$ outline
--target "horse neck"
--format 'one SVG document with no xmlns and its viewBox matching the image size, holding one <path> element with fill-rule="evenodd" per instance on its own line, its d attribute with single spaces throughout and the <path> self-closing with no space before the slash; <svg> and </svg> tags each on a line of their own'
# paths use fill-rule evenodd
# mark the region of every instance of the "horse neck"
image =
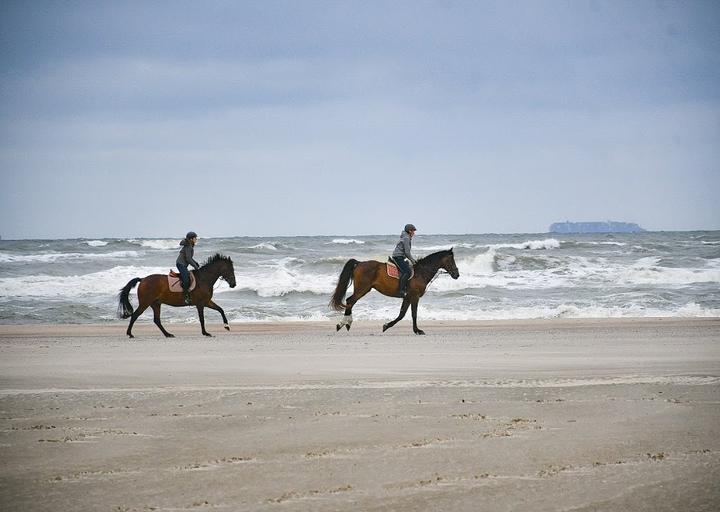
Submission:
<svg viewBox="0 0 720 512">
<path fill-rule="evenodd" d="M 415 267 L 416 274 L 421 276 L 428 282 L 435 276 L 441 267 L 441 260 L 439 259 L 436 261 L 421 262 L 421 264 Z"/>
<path fill-rule="evenodd" d="M 220 265 L 217 263 L 212 263 L 202 267 L 195 273 L 198 279 L 212 285 L 218 280 L 221 274 L 220 269 Z"/>
</svg>

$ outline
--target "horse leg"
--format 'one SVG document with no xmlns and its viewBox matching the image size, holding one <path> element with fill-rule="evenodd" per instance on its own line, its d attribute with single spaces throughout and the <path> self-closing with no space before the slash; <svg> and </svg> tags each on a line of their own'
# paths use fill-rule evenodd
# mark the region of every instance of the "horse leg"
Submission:
<svg viewBox="0 0 720 512">
<path fill-rule="evenodd" d="M 126 333 L 130 338 L 135 338 L 131 331 L 133 326 L 135 322 L 142 313 L 147 309 L 148 305 L 140 304 L 137 310 L 132 314 Z"/>
<path fill-rule="evenodd" d="M 164 335 L 165 337 L 173 339 L 174 335 L 170 333 L 165 329 L 161 323 L 160 316 L 161 304 L 157 301 L 152 304 L 154 316 L 154 322 L 158 327 Z"/>
<path fill-rule="evenodd" d="M 394 320 L 390 322 L 383 325 L 383 332 L 392 327 L 402 319 L 405 315 L 410 304 L 409 300 L 406 296 L 403 301 L 398 317 Z"/>
<path fill-rule="evenodd" d="M 204 305 L 197 305 L 198 314 L 201 326 L 201 331 L 203 335 L 210 337 L 212 337 L 212 335 L 206 331 L 205 327 L 204 312 Z"/>
<path fill-rule="evenodd" d="M 420 335 L 424 335 L 425 333 L 424 331 L 418 328 L 417 323 L 417 312 L 418 308 L 419 298 L 414 298 L 412 302 L 412 309 L 411 307 L 413 322 L 413 329 L 414 333 Z"/>
<path fill-rule="evenodd" d="M 355 303 L 356 303 L 373 288 L 369 287 L 364 287 L 362 288 L 355 289 L 353 294 L 346 300 L 346 307 L 343 318 L 336 326 L 336 331 L 339 331 L 344 325 L 346 328 L 348 332 L 353 321 L 352 314 L 352 309 Z"/>
<path fill-rule="evenodd" d="M 221 314 L 224 325 L 224 328 L 229 331 L 230 329 L 227 318 L 223 309 L 212 301 L 211 299 L 206 306 L 210 308 L 217 311 Z"/>
</svg>

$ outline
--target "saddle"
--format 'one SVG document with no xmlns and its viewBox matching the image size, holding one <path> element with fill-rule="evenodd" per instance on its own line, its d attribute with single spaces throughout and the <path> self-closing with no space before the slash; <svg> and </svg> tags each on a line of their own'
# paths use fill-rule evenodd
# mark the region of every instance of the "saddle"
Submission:
<svg viewBox="0 0 720 512">
<path fill-rule="evenodd" d="M 386 271 L 388 276 L 395 279 L 399 279 L 400 275 L 400 271 L 397 266 L 389 257 L 386 263 Z M 409 279 L 411 279 L 414 275 L 414 269 L 411 265 L 411 271 Z"/>
<path fill-rule="evenodd" d="M 171 292 L 182 292 L 182 282 L 179 273 L 175 272 L 174 270 L 170 270 L 168 277 L 168 282 L 169 288 Z M 194 274 L 194 271 L 190 271 L 190 284 L 188 290 L 191 291 L 196 287 L 196 282 Z"/>
</svg>

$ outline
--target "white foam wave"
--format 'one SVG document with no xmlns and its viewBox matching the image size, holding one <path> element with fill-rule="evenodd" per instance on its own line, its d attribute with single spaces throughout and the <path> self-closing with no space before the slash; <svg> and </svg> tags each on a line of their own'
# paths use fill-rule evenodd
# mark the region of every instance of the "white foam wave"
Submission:
<svg viewBox="0 0 720 512">
<path fill-rule="evenodd" d="M 353 239 L 334 239 L 330 242 L 327 242 L 326 245 L 329 244 L 340 244 L 345 245 L 352 244 L 356 244 L 360 245 L 365 244 L 365 242 L 361 240 Z"/>
<path fill-rule="evenodd" d="M 530 250 L 548 250 L 560 248 L 561 242 L 555 239 L 551 238 L 550 239 L 540 240 L 529 240 L 521 243 L 511 244 L 494 244 L 486 245 L 485 247 L 497 249 L 502 249 L 507 248 L 507 249 Z"/>
<path fill-rule="evenodd" d="M 536 250 L 545 250 L 556 249 L 560 248 L 561 243 L 558 240 L 550 238 L 552 239 L 538 240 L 534 240 L 526 241 L 520 244 L 510 244 L 515 248 L 519 249 Z"/>
<path fill-rule="evenodd" d="M 419 252 L 430 253 L 439 251 L 448 250 L 451 248 L 455 249 L 460 248 L 466 248 L 473 249 L 487 246 L 479 246 L 475 244 L 461 243 L 456 244 L 438 245 L 422 246 L 418 245 L 413 247 L 413 252 L 417 251 Z"/>
<path fill-rule="evenodd" d="M 262 266 L 252 270 L 236 270 L 237 289 L 256 292 L 260 297 L 278 297 L 293 293 L 331 294 L 335 287 L 338 276 L 306 273 L 287 267 L 298 259 L 292 258 L 285 258 L 274 264 Z"/>
<path fill-rule="evenodd" d="M 641 284 L 646 285 L 689 285 L 697 283 L 720 283 L 720 268 L 715 267 L 699 268 L 675 268 L 658 266 L 660 259 L 655 257 L 647 257 L 639 260 L 630 267 L 621 269 L 618 273 L 620 281 L 626 284 L 631 285 Z"/>
<path fill-rule="evenodd" d="M 524 320 L 569 318 L 586 319 L 619 318 L 677 318 L 720 317 L 720 309 L 706 309 L 695 303 L 690 303 L 683 306 L 668 309 L 646 308 L 640 305 L 632 305 L 614 307 L 592 306 L 582 307 L 572 304 L 561 304 L 553 307 L 540 305 L 536 306 L 518 307 L 508 304 L 504 304 L 494 309 L 464 306 L 463 308 L 441 309 L 429 302 L 420 302 L 418 318 L 425 320 L 444 321 Z M 354 317 L 359 320 L 386 320 L 397 316 L 399 304 L 369 309 L 364 309 L 359 305 L 353 311 Z"/>
<path fill-rule="evenodd" d="M 495 271 L 496 249 L 491 247 L 489 250 L 484 253 L 475 256 L 471 258 L 466 258 L 458 262 L 458 267 L 463 269 L 464 272 L 475 275 L 487 275 L 491 274 Z"/>
<path fill-rule="evenodd" d="M 276 251 L 279 249 L 272 243 L 263 242 L 249 247 L 246 249 L 259 250 L 267 250 Z"/>
<path fill-rule="evenodd" d="M 180 246 L 179 244 L 179 240 L 171 239 L 157 239 L 155 240 L 129 240 L 129 242 L 141 245 L 142 247 L 146 247 L 151 249 L 162 250 L 179 250 Z"/>
<path fill-rule="evenodd" d="M 627 246 L 627 244 L 622 242 L 608 241 L 585 241 L 581 242 L 578 242 L 579 245 L 591 245 L 596 246 L 600 245 L 619 246 L 617 247 Z"/>
<path fill-rule="evenodd" d="M 151 267 L 117 266 L 108 270 L 83 275 L 67 276 L 34 275 L 21 277 L 7 278 L 0 278 L 0 287 L 3 291 L 3 296 L 17 298 L 69 298 L 99 295 L 116 296 L 120 288 L 130 280 L 136 277 L 144 277 L 150 274 L 161 273 L 166 273 L 167 269 Z"/>
<path fill-rule="evenodd" d="M 88 246 L 93 247 L 103 247 L 108 245 L 108 242 L 99 240 L 90 240 L 85 242 Z"/>
<path fill-rule="evenodd" d="M 53 252 L 37 254 L 29 254 L 21 255 L 5 252 L 0 252 L 0 263 L 30 263 L 34 262 L 43 263 L 51 263 L 63 260 L 87 260 L 110 259 L 115 259 L 136 258 L 140 256 L 140 253 L 133 251 L 116 251 L 107 253 L 61 253 Z"/>
<path fill-rule="evenodd" d="M 311 310 L 304 314 L 288 315 L 268 314 L 270 315 L 260 314 L 254 316 L 246 313 L 232 312 L 226 312 L 230 322 L 254 323 L 269 322 L 309 322 L 328 321 L 334 317 L 334 313 L 317 310 Z"/>
</svg>

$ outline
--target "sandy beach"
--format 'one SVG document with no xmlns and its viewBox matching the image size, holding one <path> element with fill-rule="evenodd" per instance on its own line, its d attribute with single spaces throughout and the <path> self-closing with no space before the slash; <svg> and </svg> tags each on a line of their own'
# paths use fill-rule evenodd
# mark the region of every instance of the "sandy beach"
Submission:
<svg viewBox="0 0 720 512">
<path fill-rule="evenodd" d="M 136 324 L 134 341 L 125 336 L 126 321 L 103 325 L 0 325 L 0 509 L 5 511 L 78 510 L 135 511 L 162 510 L 328 510 L 463 511 L 717 510 L 720 506 L 720 318 L 691 319 L 555 320 L 502 322 L 423 322 L 427 336 L 413 336 L 408 319 L 383 335 L 379 323 L 356 321 L 351 331 L 337 333 L 330 323 L 233 324 L 230 333 L 214 322 L 207 325 L 214 338 L 201 337 L 198 325 L 165 325 L 178 337 L 166 340 L 152 323 Z"/>
</svg>

